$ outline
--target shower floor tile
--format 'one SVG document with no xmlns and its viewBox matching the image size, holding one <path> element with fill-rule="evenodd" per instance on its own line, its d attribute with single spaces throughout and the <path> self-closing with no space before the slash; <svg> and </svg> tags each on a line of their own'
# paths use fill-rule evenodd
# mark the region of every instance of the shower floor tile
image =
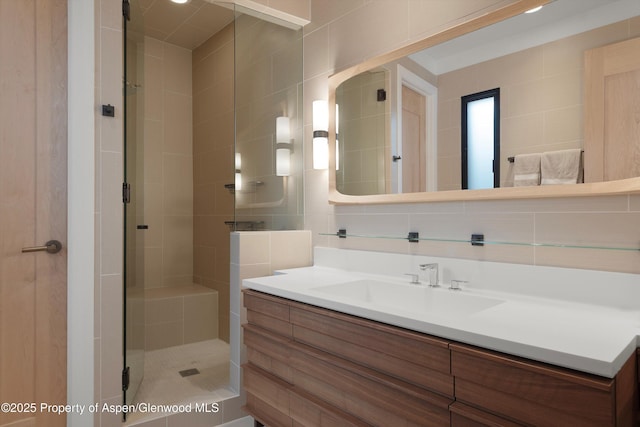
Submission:
<svg viewBox="0 0 640 427">
<path fill-rule="evenodd" d="M 229 383 L 229 362 L 230 358 L 229 345 L 222 340 L 216 339 L 145 352 L 145 360 L 144 377 L 133 403 L 163 404 L 177 404 L 189 402 L 212 402 L 221 401 L 235 395 L 228 387 Z M 199 374 L 182 377 L 179 371 L 197 369 Z M 129 422 L 136 421 L 138 414 L 130 414 Z"/>
</svg>

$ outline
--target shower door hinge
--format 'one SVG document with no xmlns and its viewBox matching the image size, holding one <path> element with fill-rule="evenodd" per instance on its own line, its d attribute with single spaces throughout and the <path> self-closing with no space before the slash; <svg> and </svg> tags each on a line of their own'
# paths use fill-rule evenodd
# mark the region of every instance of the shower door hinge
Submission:
<svg viewBox="0 0 640 427">
<path fill-rule="evenodd" d="M 130 381 L 130 367 L 126 367 L 122 372 L 122 389 L 123 391 L 127 391 L 129 387 Z"/>
<path fill-rule="evenodd" d="M 131 201 L 131 185 L 125 182 L 122 187 L 122 191 L 123 203 L 130 203 Z"/>
<path fill-rule="evenodd" d="M 122 7 L 122 11 L 124 18 L 128 21 L 130 21 L 130 5 L 129 0 L 123 0 Z"/>
</svg>

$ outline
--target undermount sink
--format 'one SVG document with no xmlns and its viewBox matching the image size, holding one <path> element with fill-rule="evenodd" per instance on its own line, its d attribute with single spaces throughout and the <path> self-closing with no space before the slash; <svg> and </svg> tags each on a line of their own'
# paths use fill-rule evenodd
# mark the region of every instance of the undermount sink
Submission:
<svg viewBox="0 0 640 427">
<path fill-rule="evenodd" d="M 337 297 L 378 306 L 394 308 L 412 312 L 443 316 L 452 316 L 469 315 L 501 304 L 505 300 L 475 295 L 470 295 L 466 293 L 440 288 L 431 288 L 421 285 L 406 285 L 365 279 L 340 284 L 316 287 L 311 290 Z"/>
</svg>

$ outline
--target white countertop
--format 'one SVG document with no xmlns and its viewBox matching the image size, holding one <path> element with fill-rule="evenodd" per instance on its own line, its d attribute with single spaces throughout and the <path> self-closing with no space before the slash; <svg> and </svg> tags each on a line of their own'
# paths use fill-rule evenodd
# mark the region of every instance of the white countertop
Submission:
<svg viewBox="0 0 640 427">
<path fill-rule="evenodd" d="M 355 299 L 328 294 L 312 289 L 322 286 L 342 284 L 364 279 L 373 279 L 395 283 L 407 287 L 408 278 L 374 275 L 320 266 L 314 266 L 280 271 L 272 276 L 244 280 L 243 285 L 248 288 L 289 299 L 409 329 L 456 341 L 602 376 L 612 378 L 636 349 L 640 340 L 640 311 L 636 310 L 567 301 L 481 289 L 468 288 L 454 293 L 483 296 L 505 300 L 501 304 L 467 315 L 435 315 L 359 301 Z M 452 293 L 445 285 L 434 292 Z"/>
</svg>

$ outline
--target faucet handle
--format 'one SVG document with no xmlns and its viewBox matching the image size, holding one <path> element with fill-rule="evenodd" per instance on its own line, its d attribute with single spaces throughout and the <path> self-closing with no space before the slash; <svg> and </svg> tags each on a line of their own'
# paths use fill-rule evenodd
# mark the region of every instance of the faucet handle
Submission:
<svg viewBox="0 0 640 427">
<path fill-rule="evenodd" d="M 421 282 L 419 280 L 419 275 L 417 274 L 410 273 L 406 273 L 403 275 L 407 275 L 412 277 L 411 284 L 421 284 Z"/>
<path fill-rule="evenodd" d="M 449 290 L 455 291 L 459 291 L 463 289 L 460 286 L 460 284 L 465 283 L 465 284 L 469 282 L 468 281 L 460 280 L 451 280 Z"/>
</svg>

